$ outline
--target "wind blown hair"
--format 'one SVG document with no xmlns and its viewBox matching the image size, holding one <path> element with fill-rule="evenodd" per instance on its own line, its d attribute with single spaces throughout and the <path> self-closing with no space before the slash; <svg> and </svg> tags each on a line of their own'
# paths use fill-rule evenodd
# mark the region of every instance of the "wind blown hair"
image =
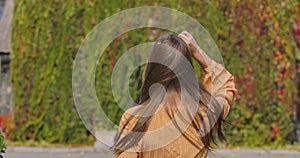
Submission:
<svg viewBox="0 0 300 158">
<path fill-rule="evenodd" d="M 142 108 L 138 110 L 141 113 L 148 115 L 145 117 L 138 117 L 137 122 L 134 124 L 131 132 L 121 137 L 124 133 L 124 129 L 135 116 L 129 117 L 118 132 L 115 138 L 115 143 L 113 147 L 115 153 L 119 154 L 139 143 L 143 136 L 143 133 L 146 132 L 153 114 L 159 109 L 159 105 L 163 102 L 164 96 L 159 95 L 159 91 L 166 90 L 167 95 L 171 89 L 179 93 L 183 91 L 188 95 L 190 99 L 197 102 L 196 106 L 200 109 L 204 109 L 209 122 L 203 123 L 204 117 L 199 109 L 194 115 L 190 115 L 191 121 L 190 125 L 198 131 L 199 131 L 199 135 L 205 148 L 210 149 L 213 143 L 216 144 L 216 140 L 215 135 L 217 134 L 220 140 L 224 142 L 225 138 L 222 129 L 222 125 L 224 121 L 220 116 L 222 116 L 222 109 L 220 105 L 212 95 L 207 91 L 205 89 L 203 85 L 197 81 L 196 82 L 190 82 L 191 78 L 197 79 L 192 61 L 192 57 L 189 49 L 186 43 L 175 34 L 171 33 L 169 34 L 165 34 L 158 38 L 150 54 L 149 60 L 153 61 L 158 58 L 168 64 L 165 65 L 153 62 L 148 62 L 144 74 L 144 80 L 142 84 L 139 102 Z M 188 61 L 193 69 L 192 77 L 190 74 L 186 74 L 184 61 Z M 201 148 L 198 142 L 190 136 L 183 134 L 188 139 L 190 143 L 199 148 Z M 175 100 L 168 100 L 170 104 L 166 105 L 166 109 L 170 109 L 177 106 Z M 180 55 L 175 55 L 174 51 L 161 46 L 161 44 L 170 46 L 182 54 Z M 157 82 L 164 87 L 162 88 L 157 88 L 151 89 L 151 86 L 156 84 Z M 179 81 L 179 74 L 183 80 Z M 176 127 L 184 133 L 178 125 Z M 199 120 L 202 121 L 202 125 L 199 125 Z M 149 94 L 152 90 L 154 94 Z M 210 110 L 213 106 L 214 111 Z M 169 114 L 170 118 L 173 114 Z"/>
</svg>

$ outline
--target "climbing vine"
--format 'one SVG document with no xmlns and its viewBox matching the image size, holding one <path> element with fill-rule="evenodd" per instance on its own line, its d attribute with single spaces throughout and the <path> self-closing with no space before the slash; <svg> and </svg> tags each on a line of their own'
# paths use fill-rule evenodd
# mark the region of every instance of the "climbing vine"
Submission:
<svg viewBox="0 0 300 158">
<path fill-rule="evenodd" d="M 215 0 L 209 1 L 187 1 L 177 2 L 170 0 L 163 1 L 145 2 L 140 0 L 108 1 L 86 0 L 44 1 L 40 4 L 36 1 L 16 0 L 13 23 L 12 44 L 12 60 L 11 64 L 12 74 L 11 80 L 13 84 L 14 94 L 13 100 L 15 116 L 15 128 L 10 135 L 12 140 L 31 140 L 40 141 L 44 140 L 51 143 L 89 143 L 93 140 L 76 113 L 72 93 L 72 87 L 71 83 L 73 62 L 77 51 L 84 38 L 94 26 L 104 19 L 122 10 L 134 7 L 149 5 L 155 5 L 173 8 L 183 12 L 198 20 L 210 33 L 216 42 L 222 54 L 226 69 L 234 74 L 237 87 L 239 92 L 238 99 L 232 109 L 228 119 L 232 124 L 225 129 L 229 139 L 228 145 L 240 145 L 253 146 L 272 145 L 279 146 L 289 142 L 293 123 L 297 95 L 296 82 L 296 68 L 297 48 L 293 36 L 293 20 L 297 13 L 297 0 L 289 0 L 276 3 L 272 0 L 238 1 Z M 96 74 L 96 89 L 98 97 L 104 110 L 110 119 L 117 124 L 123 111 L 117 107 L 110 89 L 110 75 L 117 60 L 126 50 L 135 45 L 149 41 L 153 41 L 166 30 L 152 28 L 147 28 L 131 31 L 122 35 L 108 46 L 104 56 L 100 60 Z M 130 91 L 134 99 L 138 99 L 138 94 L 143 66 L 131 76 Z M 199 78 L 201 74 L 198 66 Z"/>
</svg>

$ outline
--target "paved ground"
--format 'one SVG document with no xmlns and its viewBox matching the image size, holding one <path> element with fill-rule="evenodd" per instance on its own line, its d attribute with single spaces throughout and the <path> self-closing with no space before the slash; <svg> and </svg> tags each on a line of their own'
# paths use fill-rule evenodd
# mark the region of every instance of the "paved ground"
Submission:
<svg viewBox="0 0 300 158">
<path fill-rule="evenodd" d="M 108 150 L 91 148 L 45 148 L 23 147 L 8 147 L 7 152 L 4 156 L 6 158 L 54 158 L 52 157 L 59 158 L 109 158 L 113 157 L 112 153 Z M 218 149 L 209 154 L 209 158 L 266 158 L 300 158 L 300 151 L 284 150 L 234 150 L 222 149 Z"/>
<path fill-rule="evenodd" d="M 111 158 L 113 157 L 112 154 L 96 153 L 54 153 L 56 154 L 50 153 L 42 153 L 44 154 L 36 153 L 8 153 L 3 157 L 6 158 Z"/>
<path fill-rule="evenodd" d="M 4 156 L 4 158 L 54 158 L 104 158 L 109 158 L 113 157 L 113 154 L 107 149 L 97 149 L 92 147 L 82 148 L 52 148 L 32 147 L 8 147 L 8 148 Z"/>
</svg>

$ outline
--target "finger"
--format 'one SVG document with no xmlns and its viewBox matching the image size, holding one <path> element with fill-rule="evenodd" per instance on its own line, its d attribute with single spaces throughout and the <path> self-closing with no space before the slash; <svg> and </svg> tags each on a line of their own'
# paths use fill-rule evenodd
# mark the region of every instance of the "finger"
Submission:
<svg viewBox="0 0 300 158">
<path fill-rule="evenodd" d="M 185 31 L 184 31 L 181 33 L 188 37 L 192 37 L 192 36 L 189 32 Z"/>
<path fill-rule="evenodd" d="M 178 36 L 182 38 L 184 38 L 188 40 L 189 39 L 187 35 L 183 32 L 178 35 Z"/>
<path fill-rule="evenodd" d="M 187 37 L 183 34 L 182 33 L 177 36 L 183 39 L 187 39 Z"/>
<path fill-rule="evenodd" d="M 181 38 L 187 39 L 187 37 L 183 34 L 182 33 L 177 36 Z"/>
<path fill-rule="evenodd" d="M 189 34 L 189 32 L 185 30 L 181 32 L 184 34 Z"/>
<path fill-rule="evenodd" d="M 191 43 L 184 35 L 180 34 L 177 36 L 182 39 L 183 41 L 184 39 L 184 42 L 188 45 Z"/>
</svg>

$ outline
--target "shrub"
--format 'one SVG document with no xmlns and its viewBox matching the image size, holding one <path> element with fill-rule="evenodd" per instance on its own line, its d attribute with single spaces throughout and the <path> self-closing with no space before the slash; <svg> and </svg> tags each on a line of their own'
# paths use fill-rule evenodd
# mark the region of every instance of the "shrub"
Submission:
<svg viewBox="0 0 300 158">
<path fill-rule="evenodd" d="M 3 158 L 3 154 L 5 153 L 6 149 L 6 143 L 4 142 L 4 138 L 2 134 L 0 134 L 0 158 Z"/>
</svg>

